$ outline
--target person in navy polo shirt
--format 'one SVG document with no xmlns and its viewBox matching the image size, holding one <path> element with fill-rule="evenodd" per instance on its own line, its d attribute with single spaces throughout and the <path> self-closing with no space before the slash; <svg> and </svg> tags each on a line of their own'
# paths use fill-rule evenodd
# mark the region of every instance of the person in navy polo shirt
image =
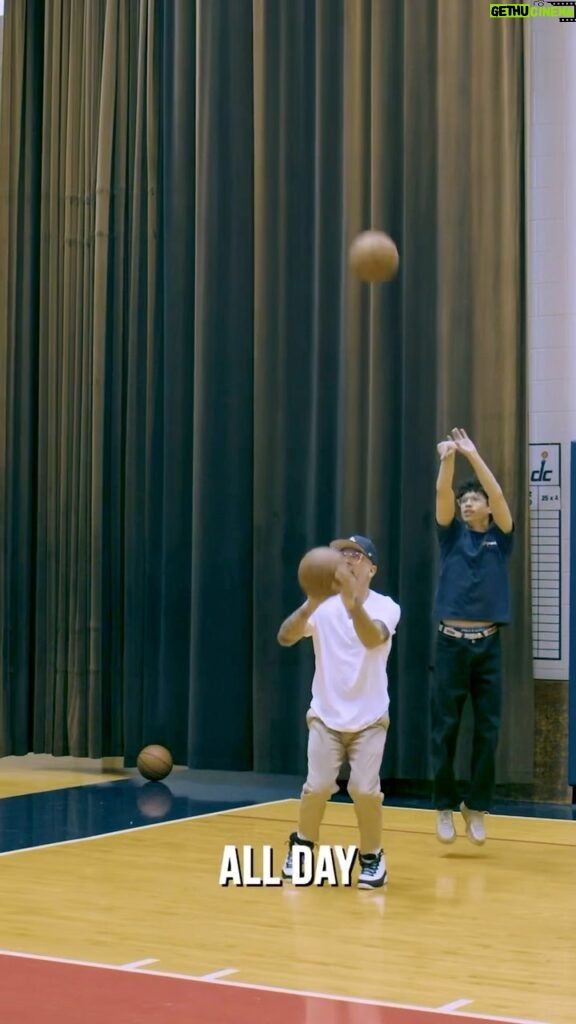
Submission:
<svg viewBox="0 0 576 1024">
<path fill-rule="evenodd" d="M 452 843 L 456 838 L 453 814 L 459 803 L 453 766 L 464 704 L 470 693 L 474 716 L 474 728 L 469 789 L 459 807 L 464 819 L 468 838 L 477 845 L 484 844 L 486 837 L 484 814 L 490 809 L 495 776 L 495 762 L 501 716 L 501 627 L 510 621 L 508 562 L 512 551 L 514 523 L 501 487 L 464 430 L 456 428 L 437 447 L 440 463 L 436 487 L 436 516 L 440 555 L 439 579 L 435 603 L 435 618 L 439 621 L 432 692 L 432 761 L 434 781 L 433 801 L 436 812 L 436 835 L 442 843 Z M 468 460 L 475 476 L 453 491 L 455 458 L 458 452 Z"/>
</svg>

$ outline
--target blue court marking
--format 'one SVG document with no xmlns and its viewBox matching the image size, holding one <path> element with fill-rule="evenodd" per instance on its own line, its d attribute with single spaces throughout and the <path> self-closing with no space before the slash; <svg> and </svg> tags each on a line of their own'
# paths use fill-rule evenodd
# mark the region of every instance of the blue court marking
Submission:
<svg viewBox="0 0 576 1024">
<path fill-rule="evenodd" d="M 239 777 L 233 781 L 229 778 L 216 785 L 200 783 L 193 773 L 183 772 L 171 776 L 166 782 L 145 783 L 138 777 L 10 797 L 0 798 L 0 854 L 37 847 L 95 837 L 161 823 L 189 819 L 199 816 L 278 802 L 299 796 L 299 787 L 283 782 L 281 776 L 272 784 L 263 784 Z M 576 819 L 576 805 L 524 803 L 510 801 L 494 804 L 493 814 L 539 818 Z M 383 806 L 431 809 L 429 800 L 403 798 L 387 798 Z M 347 795 L 339 794 L 332 802 L 351 802 Z"/>
<path fill-rule="evenodd" d="M 175 821 L 255 805 L 258 800 L 234 799 L 226 800 L 198 799 L 175 793 L 164 783 L 139 783 L 130 779 L 62 789 L 0 799 L 0 853 L 14 852 L 19 850 L 89 838 L 163 822 Z"/>
</svg>

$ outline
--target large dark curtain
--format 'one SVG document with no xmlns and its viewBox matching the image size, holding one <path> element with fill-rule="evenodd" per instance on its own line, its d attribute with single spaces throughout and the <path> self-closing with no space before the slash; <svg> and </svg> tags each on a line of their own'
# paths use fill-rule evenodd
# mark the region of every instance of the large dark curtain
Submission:
<svg viewBox="0 0 576 1024">
<path fill-rule="evenodd" d="M 0 753 L 124 755 L 130 764 L 143 742 L 165 742 L 179 761 L 196 767 L 281 772 L 303 771 L 312 662 L 309 646 L 281 650 L 275 640 L 279 623 L 301 599 L 295 574 L 304 550 L 351 530 L 372 534 L 382 554 L 377 585 L 400 601 L 403 613 L 390 666 L 393 721 L 383 771 L 389 778 L 428 779 L 429 693 L 434 631 L 431 613 L 437 566 L 434 520 L 435 444 L 451 426 L 465 426 L 503 484 L 518 523 L 513 576 L 515 619 L 507 637 L 506 716 L 500 755 L 500 779 L 525 782 L 531 778 L 533 718 L 527 528 L 523 193 L 523 63 L 521 22 L 495 22 L 481 5 L 454 0 L 75 0 L 7 0 L 5 27 L 0 156 Z M 346 253 L 353 235 L 370 225 L 386 229 L 402 253 L 399 277 L 387 286 L 363 286 L 349 272 Z"/>
</svg>

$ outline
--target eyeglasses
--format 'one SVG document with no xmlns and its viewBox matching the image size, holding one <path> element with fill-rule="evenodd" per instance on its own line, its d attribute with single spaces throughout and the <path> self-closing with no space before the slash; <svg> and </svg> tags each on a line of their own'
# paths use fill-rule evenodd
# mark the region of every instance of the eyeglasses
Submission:
<svg viewBox="0 0 576 1024">
<path fill-rule="evenodd" d="M 356 562 L 360 561 L 364 557 L 363 552 L 356 549 L 345 549 L 341 551 L 342 555 L 348 560 Z"/>
</svg>

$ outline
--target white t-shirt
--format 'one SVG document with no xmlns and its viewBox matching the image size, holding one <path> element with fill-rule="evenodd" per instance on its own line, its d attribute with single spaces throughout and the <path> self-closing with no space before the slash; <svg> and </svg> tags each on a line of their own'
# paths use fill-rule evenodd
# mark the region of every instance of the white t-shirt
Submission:
<svg viewBox="0 0 576 1024">
<path fill-rule="evenodd" d="M 387 628 L 391 637 L 384 643 L 369 649 L 364 646 L 358 636 L 340 595 L 336 595 L 323 602 L 310 617 L 305 635 L 312 636 L 316 662 L 310 709 L 329 728 L 343 732 L 357 732 L 388 715 L 389 704 L 387 663 L 391 648 L 391 642 L 400 618 L 400 607 L 390 598 L 370 590 L 363 607 L 371 619 L 381 621 Z"/>
</svg>

